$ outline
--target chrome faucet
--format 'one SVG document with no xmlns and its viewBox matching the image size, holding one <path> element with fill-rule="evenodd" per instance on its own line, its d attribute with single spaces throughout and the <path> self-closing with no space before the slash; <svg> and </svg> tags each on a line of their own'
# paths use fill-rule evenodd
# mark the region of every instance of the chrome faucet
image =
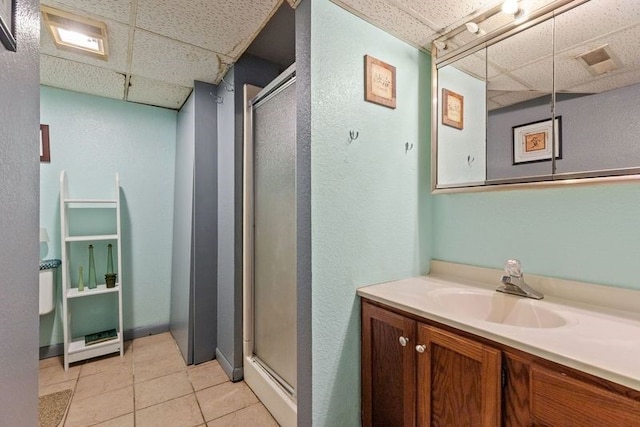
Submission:
<svg viewBox="0 0 640 427">
<path fill-rule="evenodd" d="M 506 274 L 501 277 L 502 285 L 497 288 L 496 291 L 514 295 L 537 299 L 543 299 L 543 294 L 531 288 L 524 280 L 520 261 L 514 259 L 510 259 L 506 261 L 504 269 Z"/>
</svg>

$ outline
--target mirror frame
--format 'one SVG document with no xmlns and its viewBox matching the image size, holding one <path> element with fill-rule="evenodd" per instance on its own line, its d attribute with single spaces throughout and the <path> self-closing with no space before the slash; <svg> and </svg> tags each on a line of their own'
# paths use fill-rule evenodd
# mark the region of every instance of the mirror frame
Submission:
<svg viewBox="0 0 640 427">
<path fill-rule="evenodd" d="M 511 23 L 493 32 L 484 35 L 472 42 L 455 49 L 438 57 L 438 49 L 434 42 L 431 49 L 432 65 L 432 78 L 431 91 L 432 95 L 431 116 L 431 193 L 435 194 L 514 190 L 519 189 L 538 189 L 562 186 L 572 186 L 640 181 L 640 167 L 634 168 L 610 169 L 606 170 L 606 176 L 592 176 L 599 171 L 589 171 L 566 174 L 550 174 L 550 180 L 532 181 L 535 177 L 521 177 L 518 182 L 501 182 L 478 184 L 467 184 L 455 187 L 437 187 L 437 163 L 438 113 L 440 106 L 438 102 L 439 97 L 438 88 L 438 69 L 450 64 L 457 60 L 496 43 L 587 2 L 591 0 L 556 0 L 541 8 L 530 13 L 523 21 L 515 20 Z M 452 37 L 465 29 L 463 24 L 440 37 L 436 41 Z M 498 5 L 472 18 L 483 18 L 496 13 L 500 6 Z M 555 82 L 552 94 L 553 112 L 555 118 Z"/>
</svg>

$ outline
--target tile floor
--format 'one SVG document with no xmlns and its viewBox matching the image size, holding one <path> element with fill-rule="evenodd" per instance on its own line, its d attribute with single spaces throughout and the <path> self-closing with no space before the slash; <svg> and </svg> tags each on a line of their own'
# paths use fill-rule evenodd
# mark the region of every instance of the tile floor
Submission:
<svg viewBox="0 0 640 427">
<path fill-rule="evenodd" d="M 65 373 L 61 357 L 40 360 L 39 383 L 39 393 L 42 395 L 66 389 L 72 389 L 73 393 L 70 406 L 60 427 L 87 427 L 91 426 L 110 427 L 162 427 L 279 426 L 244 382 L 231 383 L 216 360 L 195 366 L 185 366 L 176 344 L 169 332 L 125 342 L 125 354 L 122 358 L 117 354 L 74 364 Z"/>
</svg>

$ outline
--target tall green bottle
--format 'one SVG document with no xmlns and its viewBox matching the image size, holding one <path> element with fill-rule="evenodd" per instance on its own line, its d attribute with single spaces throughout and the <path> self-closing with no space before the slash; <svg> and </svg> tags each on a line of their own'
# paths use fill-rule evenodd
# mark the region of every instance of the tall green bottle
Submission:
<svg viewBox="0 0 640 427">
<path fill-rule="evenodd" d="M 97 278 L 96 274 L 93 247 L 93 245 L 89 245 L 89 264 L 88 283 L 88 287 L 89 289 L 93 289 L 97 288 Z"/>
</svg>

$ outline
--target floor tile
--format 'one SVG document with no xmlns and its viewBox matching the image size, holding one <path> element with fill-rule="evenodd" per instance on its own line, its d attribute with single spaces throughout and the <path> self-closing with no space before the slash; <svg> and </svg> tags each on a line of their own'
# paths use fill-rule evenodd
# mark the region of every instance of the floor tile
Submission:
<svg viewBox="0 0 640 427">
<path fill-rule="evenodd" d="M 229 379 L 222 369 L 217 361 L 213 360 L 199 365 L 189 367 L 187 371 L 190 380 L 193 386 L 196 391 L 200 390 L 229 381 Z"/>
<path fill-rule="evenodd" d="M 135 402 L 136 410 L 141 409 L 179 397 L 193 393 L 193 388 L 184 371 L 180 371 L 169 375 L 138 383 L 136 383 L 135 390 Z"/>
<path fill-rule="evenodd" d="M 251 405 L 257 403 L 258 399 L 244 382 L 233 383 L 229 382 L 195 392 L 206 421 L 210 421 Z"/>
<path fill-rule="evenodd" d="M 143 409 L 136 411 L 136 427 L 194 427 L 202 424 L 203 420 L 201 412 L 195 397 L 193 394 L 185 396 Z"/>
<path fill-rule="evenodd" d="M 61 382 L 77 379 L 81 369 L 81 365 L 70 367 L 68 371 L 64 371 L 64 367 L 53 366 L 45 368 L 39 370 L 39 385 L 42 387 Z"/>
<path fill-rule="evenodd" d="M 134 363 L 139 363 L 145 361 L 152 360 L 169 356 L 180 356 L 180 353 L 176 344 L 172 341 L 167 341 L 147 345 L 141 348 L 134 348 L 133 355 Z"/>
<path fill-rule="evenodd" d="M 64 427 L 85 427 L 116 418 L 134 411 L 133 400 L 133 387 L 129 386 L 97 395 L 93 398 L 78 400 L 73 397 Z"/>
<path fill-rule="evenodd" d="M 134 363 L 134 380 L 136 383 L 167 375 L 172 373 L 186 370 L 186 367 L 180 355 L 167 355 L 166 357 Z"/>
<path fill-rule="evenodd" d="M 52 357 L 44 359 L 39 360 L 39 368 L 41 369 L 56 366 L 64 368 L 64 361 L 63 356 L 58 356 L 56 357 Z"/>
<path fill-rule="evenodd" d="M 132 340 L 133 350 L 141 348 L 147 345 L 154 344 L 161 342 L 174 342 L 172 335 L 168 332 L 164 332 L 166 333 L 157 334 L 139 338 Z"/>
<path fill-rule="evenodd" d="M 88 360 L 81 368 L 80 376 L 94 375 L 95 374 L 117 369 L 131 369 L 133 361 L 131 350 L 127 352 L 121 357 L 118 352 L 112 354 Z"/>
<path fill-rule="evenodd" d="M 88 398 L 98 398 L 106 392 L 133 385 L 133 371 L 131 367 L 123 367 L 122 369 L 112 368 L 93 375 L 80 376 L 77 382 L 74 399 L 79 401 Z"/>
<path fill-rule="evenodd" d="M 135 423 L 134 422 L 134 414 L 133 412 L 123 416 L 101 423 L 95 425 L 92 427 L 134 427 Z"/>
<path fill-rule="evenodd" d="M 261 403 L 258 403 L 216 419 L 207 423 L 207 427 L 242 427 L 247 426 L 274 427 L 278 427 L 278 424 L 271 415 Z"/>
</svg>

